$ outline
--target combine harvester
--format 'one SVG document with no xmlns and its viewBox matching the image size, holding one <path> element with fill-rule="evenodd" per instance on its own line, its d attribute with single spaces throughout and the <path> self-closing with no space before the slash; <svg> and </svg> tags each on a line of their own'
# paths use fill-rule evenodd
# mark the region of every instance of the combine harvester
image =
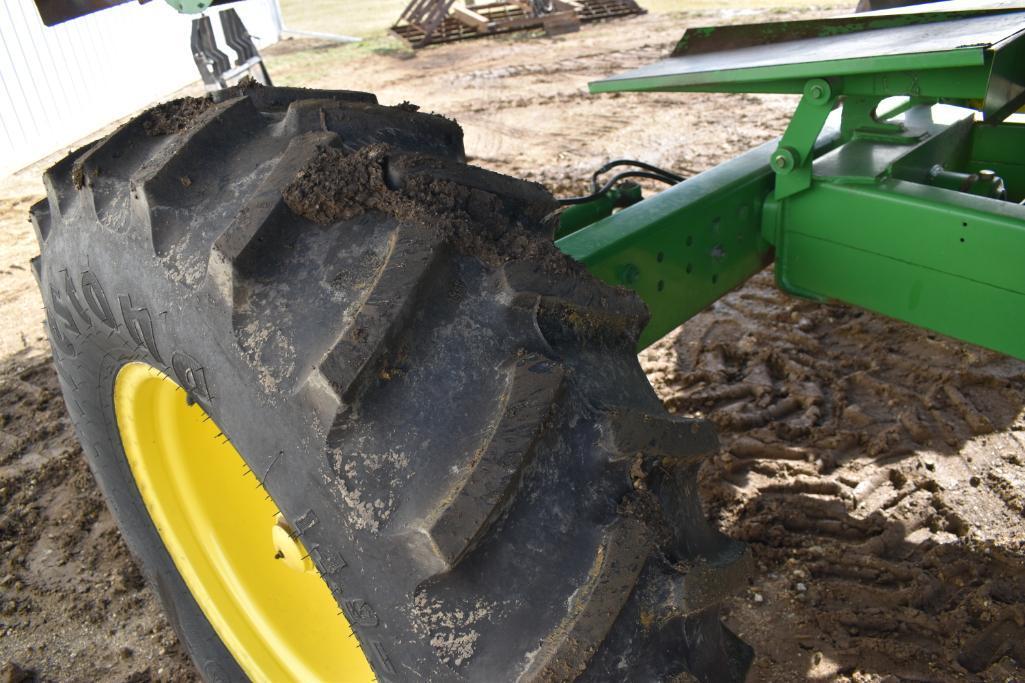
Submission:
<svg viewBox="0 0 1025 683">
<path fill-rule="evenodd" d="M 159 106 L 58 163 L 45 174 L 48 198 L 31 209 L 42 252 L 33 264 L 45 300 L 51 343 L 67 406 L 106 498 L 200 672 L 207 680 L 326 681 L 743 680 L 753 653 L 719 622 L 719 602 L 745 585 L 752 562 L 745 547 L 708 527 L 697 498 L 696 468 L 718 448 L 710 423 L 667 414 L 642 373 L 635 354 L 773 262 L 779 287 L 797 296 L 858 306 L 1025 359 L 1025 125 L 1011 119 L 1025 100 L 1025 2 L 942 2 L 926 7 L 817 20 L 688 30 L 667 60 L 592 84 L 593 92 L 653 91 L 791 93 L 801 99 L 783 137 L 689 180 L 635 161 L 584 197 L 557 201 L 540 186 L 465 165 L 460 127 L 407 106 L 382 107 L 367 93 L 245 86 Z M 635 177 L 664 180 L 671 188 L 643 200 Z"/>
</svg>

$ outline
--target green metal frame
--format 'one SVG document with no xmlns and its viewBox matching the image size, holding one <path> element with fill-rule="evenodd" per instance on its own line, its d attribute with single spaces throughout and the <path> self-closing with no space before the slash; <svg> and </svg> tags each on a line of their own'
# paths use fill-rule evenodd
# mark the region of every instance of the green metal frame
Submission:
<svg viewBox="0 0 1025 683">
<path fill-rule="evenodd" d="M 779 287 L 797 296 L 845 302 L 1025 359 L 1025 206 L 1018 204 L 1025 195 L 1025 124 L 1001 122 L 1025 100 L 1025 8 L 999 4 L 994 10 L 887 16 L 884 28 L 863 17 L 816 27 L 814 22 L 790 22 L 767 26 L 690 31 L 667 62 L 591 85 L 594 92 L 644 90 L 801 93 L 795 115 L 782 138 L 585 227 L 565 222 L 556 245 L 605 281 L 636 290 L 647 303 L 652 316 L 639 344 L 650 344 L 774 261 Z M 869 31 L 927 31 L 941 20 L 953 36 L 977 26 L 987 38 L 917 54 L 859 54 L 860 44 L 847 40 L 851 53 L 845 58 L 773 64 L 774 54 L 757 47 L 770 40 L 801 40 Z M 719 69 L 707 57 L 721 48 L 740 61 Z M 871 39 L 891 51 L 904 47 L 879 32 Z M 906 99 L 883 114 L 880 107 L 892 95 Z"/>
<path fill-rule="evenodd" d="M 169 5 L 179 13 L 188 14 L 196 14 L 202 12 L 211 6 L 213 0 L 165 0 Z"/>
<path fill-rule="evenodd" d="M 557 240 L 556 245 L 570 256 L 584 263 L 594 275 L 605 281 L 633 289 L 641 295 L 651 311 L 651 319 L 640 340 L 641 348 L 649 345 L 739 285 L 772 262 L 772 247 L 762 236 L 762 205 L 773 189 L 774 175 L 769 164 L 776 143 L 767 143 L 743 155 Z M 838 141 L 835 129 L 822 134 L 818 150 L 828 150 Z"/>
</svg>

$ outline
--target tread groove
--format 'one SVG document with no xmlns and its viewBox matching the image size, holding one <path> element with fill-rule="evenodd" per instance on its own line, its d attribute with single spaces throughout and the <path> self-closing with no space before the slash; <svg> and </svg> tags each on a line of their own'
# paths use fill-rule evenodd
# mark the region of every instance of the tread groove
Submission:
<svg viewBox="0 0 1025 683">
<path fill-rule="evenodd" d="M 236 285 L 236 273 L 241 263 L 252 256 L 252 252 L 259 249 L 258 241 L 261 234 L 280 220 L 291 217 L 291 213 L 282 198 L 281 190 L 318 152 L 320 148 L 338 143 L 338 135 L 328 132 L 302 134 L 292 139 L 274 167 L 255 192 L 238 212 L 235 218 L 214 240 L 207 264 L 207 281 L 225 302 L 234 302 Z"/>
<path fill-rule="evenodd" d="M 196 176 L 201 172 L 208 177 L 212 168 L 209 160 L 223 158 L 219 151 L 238 147 L 238 142 L 255 138 L 266 123 L 249 98 L 236 98 L 212 105 L 200 115 L 192 126 L 175 136 L 132 175 L 132 198 L 136 213 L 149 221 L 150 240 L 155 254 L 165 258 L 177 244 L 186 237 L 187 225 L 178 218 L 176 210 L 197 204 L 210 193 L 218 192 L 219 188 L 212 177 L 206 183 Z"/>
<path fill-rule="evenodd" d="M 567 615 L 545 639 L 539 651 L 518 679 L 522 681 L 553 680 L 567 681 L 575 679 L 586 667 L 588 662 L 603 642 L 633 591 L 638 578 L 652 549 L 652 543 L 647 529 L 642 522 L 629 518 L 622 518 L 611 524 L 605 531 L 592 566 L 585 581 L 572 596 Z"/>
<path fill-rule="evenodd" d="M 425 235 L 406 224 L 400 224 L 395 233 L 388 253 L 351 322 L 344 330 L 337 341 L 318 366 L 321 373 L 338 392 L 343 403 L 350 404 L 366 379 L 383 357 L 390 345 L 406 326 L 407 320 L 414 310 L 418 292 L 441 260 L 440 238 Z"/>
<path fill-rule="evenodd" d="M 527 302 L 536 299 L 536 319 L 540 334 L 552 347 L 558 347 L 569 338 L 596 337 L 603 338 L 610 342 L 614 337 L 633 348 L 649 317 L 649 312 L 642 300 L 633 292 L 601 283 L 589 281 L 580 276 L 555 278 L 545 272 L 538 264 L 523 260 L 515 260 L 503 265 L 502 275 L 513 299 Z"/>
<path fill-rule="evenodd" d="M 43 181 L 49 203 L 50 210 L 54 217 L 62 220 L 68 216 L 72 205 L 77 196 L 77 184 L 73 177 L 73 169 L 76 161 L 90 150 L 93 145 L 87 145 L 72 152 L 52 166 L 44 173 Z"/>
<path fill-rule="evenodd" d="M 46 241 L 51 229 L 51 211 L 49 205 L 49 200 L 43 199 L 33 204 L 29 211 L 31 221 L 38 245 L 41 249 Z"/>
<path fill-rule="evenodd" d="M 660 602 L 660 618 L 665 619 L 684 617 L 715 607 L 724 600 L 746 588 L 754 569 L 753 555 L 746 546 L 739 544 L 729 544 L 719 556 L 685 563 L 678 563 L 675 568 L 679 573 L 664 584 L 667 590 L 666 594 Z"/>
<path fill-rule="evenodd" d="M 151 148 L 160 145 L 162 142 L 147 135 L 144 128 L 145 117 L 138 117 L 126 123 L 93 145 L 73 163 L 71 177 L 74 184 L 81 192 L 87 207 L 99 222 L 116 229 L 115 223 L 122 214 L 117 205 L 118 198 L 123 195 L 123 182 L 129 180 L 133 172 L 142 166 Z"/>
<path fill-rule="evenodd" d="M 444 496 L 440 505 L 427 516 L 423 529 L 431 539 L 435 553 L 446 567 L 452 568 L 469 552 L 499 516 L 508 500 L 513 496 L 522 472 L 533 459 L 534 447 L 542 432 L 546 419 L 559 395 L 564 376 L 563 368 L 549 359 L 534 355 L 519 358 L 511 371 L 507 389 L 493 430 L 466 467 L 466 473 Z"/>
</svg>

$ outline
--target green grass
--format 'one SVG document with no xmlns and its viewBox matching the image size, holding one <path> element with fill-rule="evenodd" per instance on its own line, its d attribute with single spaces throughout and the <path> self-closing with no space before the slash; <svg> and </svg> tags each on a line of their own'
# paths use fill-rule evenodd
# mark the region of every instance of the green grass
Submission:
<svg viewBox="0 0 1025 683">
<path fill-rule="evenodd" d="M 269 69 L 273 74 L 275 85 L 306 87 L 342 87 L 333 80 L 338 77 L 340 65 L 369 53 L 409 58 L 413 57 L 414 51 L 401 40 L 382 31 L 378 31 L 356 44 L 330 44 L 311 49 L 306 49 L 279 54 L 269 49 L 264 56 Z"/>
<path fill-rule="evenodd" d="M 293 29 L 362 36 L 369 36 L 383 33 L 396 21 L 407 4 L 409 0 L 279 0 L 286 25 Z M 828 0 L 734 0 L 726 4 L 722 0 L 639 0 L 640 4 L 654 14 L 692 10 L 762 8 L 786 7 L 791 8 L 818 6 L 838 3 Z M 855 0 L 848 0 L 852 11 L 855 4 Z"/>
</svg>

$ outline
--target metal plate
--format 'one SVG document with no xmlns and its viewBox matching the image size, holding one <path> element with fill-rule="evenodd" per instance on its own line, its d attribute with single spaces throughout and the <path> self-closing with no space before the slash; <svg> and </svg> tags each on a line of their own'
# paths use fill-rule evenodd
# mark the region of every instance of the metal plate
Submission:
<svg viewBox="0 0 1025 683">
<path fill-rule="evenodd" d="M 675 90 L 740 90 L 730 85 L 784 81 L 791 83 L 812 78 L 897 71 L 981 66 L 985 59 L 985 50 L 1022 32 L 1025 27 L 1025 9 L 1014 11 L 925 24 L 910 25 L 794 40 L 675 57 L 591 84 L 591 92 Z M 762 91 L 793 92 L 791 87 L 775 89 L 763 86 Z"/>
</svg>

